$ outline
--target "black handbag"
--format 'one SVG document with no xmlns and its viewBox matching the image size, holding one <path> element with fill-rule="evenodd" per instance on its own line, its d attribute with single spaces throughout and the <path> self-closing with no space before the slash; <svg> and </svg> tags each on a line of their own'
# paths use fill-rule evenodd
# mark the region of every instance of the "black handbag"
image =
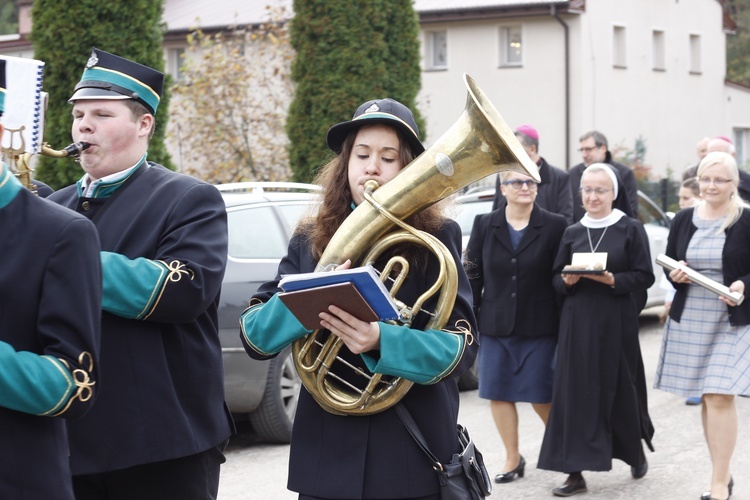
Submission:
<svg viewBox="0 0 750 500">
<path fill-rule="evenodd" d="M 490 495 L 492 490 L 492 483 L 484 463 L 483 456 L 474 444 L 466 428 L 459 424 L 457 426 L 457 431 L 460 448 L 459 453 L 454 453 L 450 463 L 446 464 L 441 463 L 430 450 L 422 434 L 413 418 L 404 405 L 399 403 L 395 408 L 397 414 L 404 424 L 406 428 L 427 456 L 436 472 L 440 483 L 442 500 L 480 500 Z"/>
</svg>

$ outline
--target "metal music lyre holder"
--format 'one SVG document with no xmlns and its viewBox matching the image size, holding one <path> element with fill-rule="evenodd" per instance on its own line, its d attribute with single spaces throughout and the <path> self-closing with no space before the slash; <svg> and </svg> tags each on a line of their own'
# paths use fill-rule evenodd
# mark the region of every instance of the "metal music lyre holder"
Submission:
<svg viewBox="0 0 750 500">
<path fill-rule="evenodd" d="M 17 129 L 6 128 L 5 130 L 9 138 L 9 145 L 6 147 L 2 147 L 2 152 L 6 155 L 11 172 L 17 176 L 23 185 L 36 194 L 36 185 L 32 183 L 31 178 L 33 171 L 30 166 L 28 161 L 24 158 L 25 152 L 25 141 L 23 133 L 26 127 L 22 125 Z M 14 147 L 14 145 L 16 135 L 20 141 L 20 147 Z"/>
<path fill-rule="evenodd" d="M 723 297 L 736 306 L 740 305 L 744 300 L 744 294 L 734 291 L 730 291 L 728 287 L 707 277 L 691 268 L 663 254 L 659 254 L 656 258 L 656 263 L 668 270 L 680 269 L 685 273 L 692 282 L 714 293 Z"/>
</svg>

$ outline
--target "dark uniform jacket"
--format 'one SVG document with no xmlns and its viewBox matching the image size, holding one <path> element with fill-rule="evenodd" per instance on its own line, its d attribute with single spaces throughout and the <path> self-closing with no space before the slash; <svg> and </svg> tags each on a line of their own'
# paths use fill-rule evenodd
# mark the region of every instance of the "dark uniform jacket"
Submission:
<svg viewBox="0 0 750 500">
<path fill-rule="evenodd" d="M 638 190 L 636 180 L 632 169 L 627 166 L 612 160 L 611 154 L 608 150 L 604 162 L 613 167 L 614 170 L 618 177 L 619 184 L 618 197 L 615 199 L 613 208 L 621 209 L 625 214 L 630 217 L 637 218 L 638 208 Z M 580 185 L 582 174 L 586 167 L 586 164 L 580 163 L 569 170 L 571 191 L 573 196 L 573 222 L 579 222 L 585 213 L 582 203 L 582 199 L 580 191 Z"/>
<path fill-rule="evenodd" d="M 740 219 L 725 231 L 726 237 L 722 253 L 722 268 L 724 285 L 729 286 L 735 281 L 742 280 L 745 284 L 745 294 L 750 293 L 750 209 L 744 209 Z M 689 243 L 697 228 L 692 222 L 694 208 L 679 210 L 672 222 L 667 244 L 666 254 L 676 260 L 685 260 L 690 267 L 690 263 L 686 258 L 686 254 Z M 679 322 L 684 308 L 687 295 L 687 290 L 690 285 L 682 283 L 672 283 L 676 291 L 669 314 L 672 319 Z M 730 324 L 734 326 L 750 324 L 750 301 L 746 300 L 739 306 L 727 306 Z"/>
<path fill-rule="evenodd" d="M 216 446 L 228 438 L 232 428 L 231 419 L 224 403 L 222 356 L 217 323 L 217 307 L 227 256 L 227 232 L 225 204 L 216 188 L 188 176 L 172 172 L 159 165 L 144 162 L 123 181 L 98 188 L 93 198 L 82 198 L 75 184 L 56 192 L 48 198 L 90 217 L 98 228 L 101 242 L 104 291 L 102 325 L 102 389 L 98 403 L 85 418 L 69 424 L 73 474 L 85 474 L 109 471 L 192 455 Z"/>
<path fill-rule="evenodd" d="M 0 176 L 0 366 L 0 498 L 17 500 L 56 499 L 73 499 L 65 422 L 58 417 L 70 419 L 79 418 L 91 409 L 101 386 L 99 378 L 100 361 L 99 356 L 101 293 L 101 274 L 99 262 L 99 243 L 95 227 L 82 216 L 36 196 L 24 188 L 10 174 L 10 178 Z M 62 393 L 49 394 L 56 387 L 63 387 Z"/>
<path fill-rule="evenodd" d="M 307 390 L 303 387 L 296 412 L 291 443 L 288 486 L 290 490 L 321 498 L 360 499 L 411 498 L 437 494 L 439 490 L 438 479 L 428 460 L 406 429 L 393 408 L 370 416 L 339 416 L 329 413 L 320 407 Z M 479 345 L 475 340 L 466 344 L 460 359 L 447 376 L 430 385 L 414 384 L 402 401 L 413 417 L 434 454 L 442 461 L 449 461 L 458 448 L 456 431 L 459 403 L 459 395 L 456 379 L 473 365 Z M 449 250 L 459 271 L 458 294 L 450 317 L 443 330 L 454 330 L 462 324 L 476 336 L 476 324 L 472 310 L 470 286 L 461 266 L 461 230 L 455 222 L 448 221 L 436 236 Z M 278 292 L 277 283 L 281 275 L 315 271 L 316 263 L 304 238 L 296 234 L 290 242 L 287 256 L 281 261 L 276 280 L 263 285 L 254 297 L 266 302 Z M 421 274 L 412 270 L 396 297 L 409 305 L 434 282 L 439 268 L 432 256 L 427 271 Z M 429 318 L 421 312 L 415 318 L 412 328 L 423 329 Z M 343 348 L 341 353 L 356 365 L 364 367 L 360 357 Z M 435 311 L 434 297 L 425 303 L 424 310 Z M 248 352 L 253 358 L 259 355 L 242 338 Z M 421 353 L 413 353 L 417 364 Z"/>
<path fill-rule="evenodd" d="M 549 165 L 545 159 L 540 157 L 538 166 L 541 181 L 539 185 L 535 203 L 542 208 L 550 212 L 563 215 L 569 225 L 573 223 L 573 201 L 569 176 L 568 172 L 556 167 Z M 500 190 L 500 178 L 498 174 L 496 184 L 496 191 L 492 209 L 495 210 L 505 203 L 505 199 Z"/>
<path fill-rule="evenodd" d="M 512 247 L 504 207 L 476 217 L 467 249 L 465 265 L 473 293 L 475 312 L 478 316 L 481 335 L 498 337 L 511 335 L 523 337 L 557 336 L 559 324 L 558 297 L 553 287 L 553 265 L 562 235 L 567 225 L 565 218 L 561 215 L 551 213 L 535 205 L 517 250 Z"/>
</svg>

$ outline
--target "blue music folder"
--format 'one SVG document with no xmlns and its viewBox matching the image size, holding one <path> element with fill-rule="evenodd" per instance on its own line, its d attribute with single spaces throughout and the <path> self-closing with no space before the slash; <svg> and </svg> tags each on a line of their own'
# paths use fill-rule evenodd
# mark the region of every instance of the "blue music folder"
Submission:
<svg viewBox="0 0 750 500">
<path fill-rule="evenodd" d="M 376 270 L 372 266 L 368 265 L 338 271 L 305 273 L 284 276 L 279 283 L 279 287 L 286 292 L 315 288 L 329 285 L 349 282 L 353 284 L 382 321 L 399 319 L 399 309 L 385 286 L 382 282 Z"/>
</svg>

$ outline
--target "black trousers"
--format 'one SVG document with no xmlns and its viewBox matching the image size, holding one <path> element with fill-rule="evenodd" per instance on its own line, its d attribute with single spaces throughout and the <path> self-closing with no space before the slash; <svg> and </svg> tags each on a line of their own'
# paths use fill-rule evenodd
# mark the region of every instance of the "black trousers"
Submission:
<svg viewBox="0 0 750 500">
<path fill-rule="evenodd" d="M 140 465 L 120 470 L 72 477 L 76 500 L 213 500 L 217 499 L 220 471 L 220 465 L 226 461 L 223 451 L 227 443 L 225 442 L 218 446 L 197 454 L 176 459 Z"/>
</svg>

